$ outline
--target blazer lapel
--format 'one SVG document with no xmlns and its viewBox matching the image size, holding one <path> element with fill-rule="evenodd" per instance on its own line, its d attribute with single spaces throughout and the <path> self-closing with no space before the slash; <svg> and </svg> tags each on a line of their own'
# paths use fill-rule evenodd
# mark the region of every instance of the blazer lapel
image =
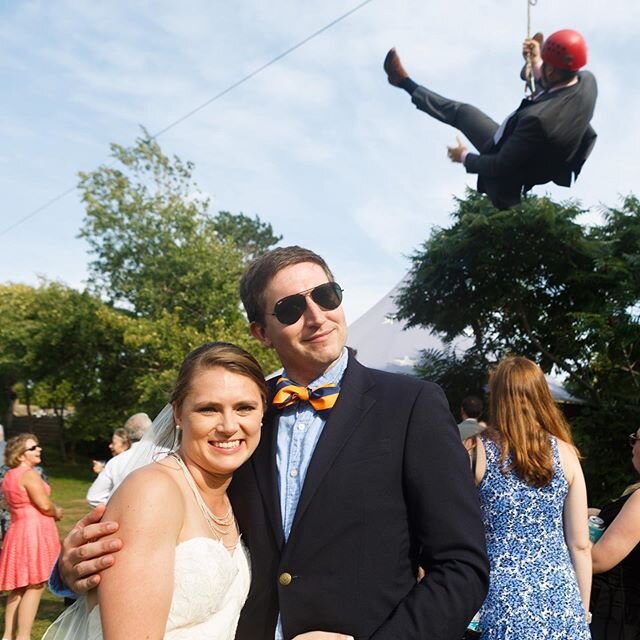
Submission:
<svg viewBox="0 0 640 640">
<path fill-rule="evenodd" d="M 270 403 L 264 417 L 261 443 L 251 458 L 258 487 L 260 492 L 276 539 L 281 549 L 284 542 L 277 475 L 276 462 L 277 430 L 277 414 Z"/>
<path fill-rule="evenodd" d="M 365 368 L 350 356 L 349 363 L 342 382 L 339 397 L 325 425 L 317 444 L 308 468 L 301 494 L 297 507 L 289 538 L 294 534 L 297 523 L 301 520 L 315 493 L 330 469 L 334 459 L 339 453 L 361 421 L 375 403 L 374 393 L 367 393 L 374 386 Z"/>
</svg>

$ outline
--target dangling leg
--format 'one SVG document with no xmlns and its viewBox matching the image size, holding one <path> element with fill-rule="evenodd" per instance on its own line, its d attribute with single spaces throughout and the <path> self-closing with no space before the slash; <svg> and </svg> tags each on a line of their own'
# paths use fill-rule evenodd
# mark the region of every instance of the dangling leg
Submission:
<svg viewBox="0 0 640 640">
<path fill-rule="evenodd" d="M 18 611 L 18 634 L 15 640 L 30 640 L 31 636 L 31 632 L 36 616 L 40 601 L 43 594 L 45 585 L 43 584 L 27 587 L 22 598 Z"/>
<path fill-rule="evenodd" d="M 9 592 L 6 604 L 4 629 L 2 639 L 13 640 L 15 630 L 17 627 L 17 613 L 26 588 L 22 587 Z"/>
<path fill-rule="evenodd" d="M 412 101 L 416 107 L 431 116 L 459 130 L 465 135 L 478 151 L 481 151 L 497 131 L 499 124 L 477 108 L 469 104 L 463 103 L 446 98 L 424 87 L 419 85 L 412 94 Z"/>
</svg>

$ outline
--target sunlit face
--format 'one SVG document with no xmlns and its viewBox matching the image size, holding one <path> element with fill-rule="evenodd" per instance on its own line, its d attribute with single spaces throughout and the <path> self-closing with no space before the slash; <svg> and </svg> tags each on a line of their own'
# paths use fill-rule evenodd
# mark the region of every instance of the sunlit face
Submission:
<svg viewBox="0 0 640 640">
<path fill-rule="evenodd" d="M 25 443 L 25 450 L 21 457 L 19 458 L 21 462 L 31 467 L 38 465 L 41 461 L 41 455 L 42 449 L 39 445 L 35 440 L 30 438 Z"/>
<path fill-rule="evenodd" d="M 260 390 L 255 382 L 246 376 L 231 372 L 221 367 L 198 371 L 193 377 L 189 391 L 180 407 L 174 407 L 174 417 L 182 432 L 180 452 L 186 463 L 198 466 L 205 472 L 224 479 L 230 478 L 233 472 L 244 463 L 255 450 L 260 440 L 261 424 L 264 408 Z"/>
<path fill-rule="evenodd" d="M 306 297 L 307 307 L 298 321 L 290 325 L 285 325 L 272 315 L 276 302 L 287 296 L 310 290 L 318 285 L 329 282 L 328 276 L 319 264 L 305 262 L 289 266 L 281 270 L 271 279 L 264 292 L 265 308 L 265 318 L 264 325 L 253 322 L 251 328 L 253 335 L 266 345 L 275 349 L 289 377 L 299 384 L 306 385 L 319 376 L 339 358 L 346 341 L 347 331 L 346 322 L 342 305 L 333 310 L 326 310 L 317 305 L 309 296 Z"/>
<path fill-rule="evenodd" d="M 115 456 L 123 452 L 129 448 L 128 443 L 126 440 L 115 434 L 114 434 L 109 445 L 112 455 Z"/>
</svg>

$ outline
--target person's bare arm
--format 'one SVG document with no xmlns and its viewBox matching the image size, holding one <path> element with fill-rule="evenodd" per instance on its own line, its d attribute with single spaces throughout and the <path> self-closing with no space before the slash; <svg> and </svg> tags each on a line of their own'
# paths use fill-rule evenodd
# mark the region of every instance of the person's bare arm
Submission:
<svg viewBox="0 0 640 640">
<path fill-rule="evenodd" d="M 25 489 L 31 501 L 38 510 L 45 515 L 60 520 L 63 515 L 63 510 L 54 504 L 47 494 L 41 477 L 35 470 L 31 469 L 24 473 L 21 479 L 22 485 Z"/>
<path fill-rule="evenodd" d="M 476 463 L 474 481 L 475 479 L 476 486 L 479 486 L 485 474 L 487 465 L 486 450 L 481 437 L 476 437 Z"/>
<path fill-rule="evenodd" d="M 565 499 L 563 519 L 565 537 L 577 580 L 582 602 L 585 612 L 589 611 L 589 602 L 592 576 L 589 538 L 588 531 L 587 498 L 586 487 L 582 470 L 576 453 L 572 446 L 559 441 L 560 456 L 564 473 L 570 488 Z"/>
<path fill-rule="evenodd" d="M 122 542 L 117 538 L 104 539 L 118 531 L 118 523 L 113 521 L 101 521 L 107 505 L 101 504 L 81 519 L 67 535 L 62 542 L 61 552 L 58 561 L 58 570 L 63 582 L 73 591 L 78 594 L 84 593 L 97 586 L 101 579 L 100 572 L 114 564 L 115 558 L 114 554 L 122 548 Z"/>
<path fill-rule="evenodd" d="M 117 563 L 102 573 L 100 584 L 97 590 L 104 640 L 129 640 L 133 638 L 160 640 L 164 635 L 172 598 L 176 547 L 184 520 L 184 504 L 181 492 L 173 479 L 156 467 L 147 467 L 131 474 L 112 497 L 107 508 L 106 517 L 120 523 L 118 534 L 124 544 Z"/>
<path fill-rule="evenodd" d="M 636 490 L 629 498 L 617 516 L 604 532 L 602 536 L 593 546 L 591 551 L 594 573 L 601 573 L 614 567 L 622 561 L 640 541 L 640 490 Z"/>
</svg>

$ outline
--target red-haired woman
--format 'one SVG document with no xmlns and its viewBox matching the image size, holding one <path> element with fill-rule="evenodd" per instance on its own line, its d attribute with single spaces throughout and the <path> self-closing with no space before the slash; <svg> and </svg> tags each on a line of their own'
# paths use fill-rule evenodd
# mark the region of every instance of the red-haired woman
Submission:
<svg viewBox="0 0 640 640">
<path fill-rule="evenodd" d="M 585 482 L 568 426 L 553 400 L 543 373 L 535 363 L 523 357 L 508 357 L 499 364 L 490 377 L 490 426 L 479 438 L 476 470 L 490 562 L 490 585 L 487 598 L 480 612 L 481 640 L 513 638 L 520 640 L 539 640 L 543 638 L 585 640 L 590 638 L 587 617 L 591 577 L 591 566 Z"/>
</svg>

